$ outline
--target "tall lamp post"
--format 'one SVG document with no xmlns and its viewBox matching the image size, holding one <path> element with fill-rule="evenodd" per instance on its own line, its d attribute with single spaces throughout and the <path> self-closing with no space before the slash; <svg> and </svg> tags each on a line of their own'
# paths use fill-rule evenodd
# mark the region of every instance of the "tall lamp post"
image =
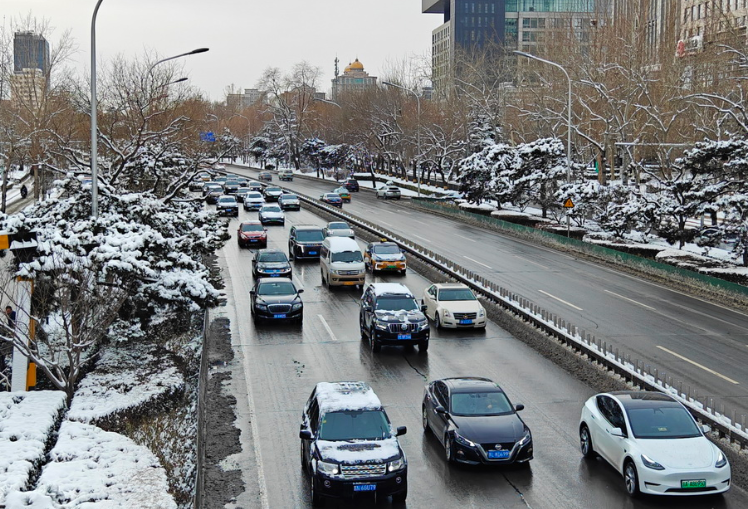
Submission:
<svg viewBox="0 0 748 509">
<path fill-rule="evenodd" d="M 551 65 L 561 70 L 567 78 L 568 84 L 567 122 L 567 146 L 566 150 L 567 160 L 567 183 L 571 183 L 571 143 L 572 121 L 572 82 L 568 73 L 564 67 L 559 64 L 519 50 L 516 50 L 512 53 L 531 59 L 539 61 L 546 64 Z M 570 217 L 567 212 L 567 237 L 570 236 Z"/>
<path fill-rule="evenodd" d="M 384 85 L 400 89 L 408 92 L 414 95 L 417 100 L 417 147 L 416 168 L 415 168 L 417 176 L 417 194 L 419 198 L 421 195 L 421 174 L 419 166 L 419 160 L 421 153 L 420 135 L 421 125 L 421 117 L 420 96 L 413 90 L 391 82 L 383 81 Z"/>
<path fill-rule="evenodd" d="M 96 80 L 96 18 L 101 4 L 103 0 L 98 0 L 92 16 L 91 29 L 91 82 L 90 86 L 91 92 L 91 164 L 92 186 L 92 217 L 98 218 L 98 180 L 97 157 L 97 103 Z M 209 48 L 200 48 L 192 51 L 160 60 L 151 66 L 149 70 L 149 74 L 155 66 L 166 61 L 194 54 L 207 52 Z"/>
</svg>

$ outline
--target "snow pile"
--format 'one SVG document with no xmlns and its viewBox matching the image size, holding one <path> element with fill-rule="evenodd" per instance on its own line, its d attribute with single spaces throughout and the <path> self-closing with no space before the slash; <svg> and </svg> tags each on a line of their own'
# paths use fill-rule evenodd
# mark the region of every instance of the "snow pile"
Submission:
<svg viewBox="0 0 748 509">
<path fill-rule="evenodd" d="M 6 502 L 8 507 L 30 507 L 36 509 L 53 509 L 70 507 L 176 509 L 176 504 L 169 493 L 165 472 L 154 455 L 146 448 L 138 445 L 122 435 L 104 431 L 92 425 L 67 421 L 62 424 L 57 444 L 50 453 L 51 462 L 45 466 L 35 490 L 27 493 L 16 491 L 8 494 Z"/>
<path fill-rule="evenodd" d="M 32 473 L 39 468 L 45 459 L 46 447 L 64 409 L 66 400 L 65 393 L 60 391 L 37 391 L 39 392 L 17 393 L 0 392 L 0 506 L 5 502 L 6 494 L 12 490 L 22 489 L 26 488 Z"/>
<path fill-rule="evenodd" d="M 140 345 L 131 343 L 117 348 L 110 348 L 105 350 L 95 369 L 82 380 L 74 396 L 67 419 L 84 422 L 94 422 L 122 412 L 136 410 L 155 400 L 169 397 L 184 390 L 185 381 L 180 371 L 165 351 L 155 351 L 153 345 Z"/>
</svg>

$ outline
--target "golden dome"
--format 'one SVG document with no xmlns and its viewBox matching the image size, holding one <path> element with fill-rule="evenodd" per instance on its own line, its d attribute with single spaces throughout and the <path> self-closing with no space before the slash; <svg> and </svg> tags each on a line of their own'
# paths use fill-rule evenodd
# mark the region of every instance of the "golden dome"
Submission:
<svg viewBox="0 0 748 509">
<path fill-rule="evenodd" d="M 356 58 L 354 62 L 353 63 L 349 65 L 347 69 L 354 70 L 363 71 L 364 67 L 362 63 Z"/>
</svg>

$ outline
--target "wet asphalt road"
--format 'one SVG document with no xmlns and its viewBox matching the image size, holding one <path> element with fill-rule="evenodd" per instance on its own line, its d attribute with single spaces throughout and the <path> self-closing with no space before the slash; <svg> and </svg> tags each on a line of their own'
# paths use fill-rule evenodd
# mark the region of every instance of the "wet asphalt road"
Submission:
<svg viewBox="0 0 748 509">
<path fill-rule="evenodd" d="M 302 407 L 317 381 L 364 380 L 370 383 L 384 404 L 394 426 L 408 426 L 408 433 L 400 439 L 409 461 L 409 492 L 407 508 L 487 507 L 516 508 L 748 508 L 748 495 L 736 488 L 723 497 L 630 500 L 625 493 L 622 478 L 601 460 L 584 461 L 579 453 L 577 427 L 582 402 L 592 394 L 592 390 L 491 323 L 486 332 L 454 331 L 432 331 L 432 343 L 428 353 L 384 347 L 380 354 L 372 354 L 358 332 L 358 292 L 355 288 L 330 291 L 322 287 L 318 261 L 294 262 L 294 279 L 304 288 L 305 320 L 302 328 L 277 324 L 253 326 L 249 309 L 252 250 L 237 248 L 235 230 L 240 220 L 256 217 L 256 213 L 240 211 L 239 220 L 231 219 L 233 238 L 220 253 L 220 263 L 226 282 L 226 316 L 230 321 L 237 373 L 228 389 L 237 396 L 237 424 L 240 429 L 243 452 L 230 460 L 242 470 L 246 485 L 257 491 L 240 496 L 232 507 L 292 508 L 309 507 L 308 484 L 300 468 L 298 431 Z M 445 465 L 443 447 L 421 429 L 420 410 L 423 387 L 427 380 L 458 375 L 486 376 L 500 383 L 514 402 L 527 405 L 521 414 L 534 433 L 535 458 L 529 468 L 472 468 Z M 289 226 L 302 223 L 325 224 L 308 210 L 287 213 L 286 227 L 269 227 L 269 247 L 286 250 Z M 367 275 L 368 280 L 404 282 L 418 297 L 429 282 L 411 271 L 405 277 Z M 357 507 L 361 504 L 336 504 L 341 507 Z"/>
<path fill-rule="evenodd" d="M 353 193 L 353 202 L 344 206 L 347 211 L 380 224 L 452 259 L 463 266 L 525 297 L 630 355 L 680 381 L 684 392 L 690 388 L 702 401 L 705 395 L 716 399 L 718 411 L 724 403 L 730 416 L 733 409 L 739 423 L 743 414 L 748 422 L 748 316 L 740 312 L 704 301 L 638 278 L 554 250 L 407 207 L 407 201 L 378 201 L 372 192 Z M 336 183 L 297 178 L 292 182 L 282 182 L 283 186 L 315 197 L 336 187 Z M 258 173 L 254 170 L 229 167 L 231 171 L 252 176 Z"/>
</svg>

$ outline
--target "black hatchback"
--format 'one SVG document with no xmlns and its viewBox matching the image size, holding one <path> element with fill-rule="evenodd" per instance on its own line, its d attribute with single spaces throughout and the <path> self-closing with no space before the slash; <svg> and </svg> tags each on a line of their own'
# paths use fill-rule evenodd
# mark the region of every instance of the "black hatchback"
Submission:
<svg viewBox="0 0 748 509">
<path fill-rule="evenodd" d="M 500 386 L 489 379 L 476 377 L 458 377 L 433 381 L 425 386 L 422 407 L 422 422 L 425 433 L 432 432 L 444 447 L 446 461 L 473 464 L 527 464 L 533 457 L 533 445 L 531 431 L 517 413 L 525 408 L 522 404 L 513 405 Z"/>
</svg>

